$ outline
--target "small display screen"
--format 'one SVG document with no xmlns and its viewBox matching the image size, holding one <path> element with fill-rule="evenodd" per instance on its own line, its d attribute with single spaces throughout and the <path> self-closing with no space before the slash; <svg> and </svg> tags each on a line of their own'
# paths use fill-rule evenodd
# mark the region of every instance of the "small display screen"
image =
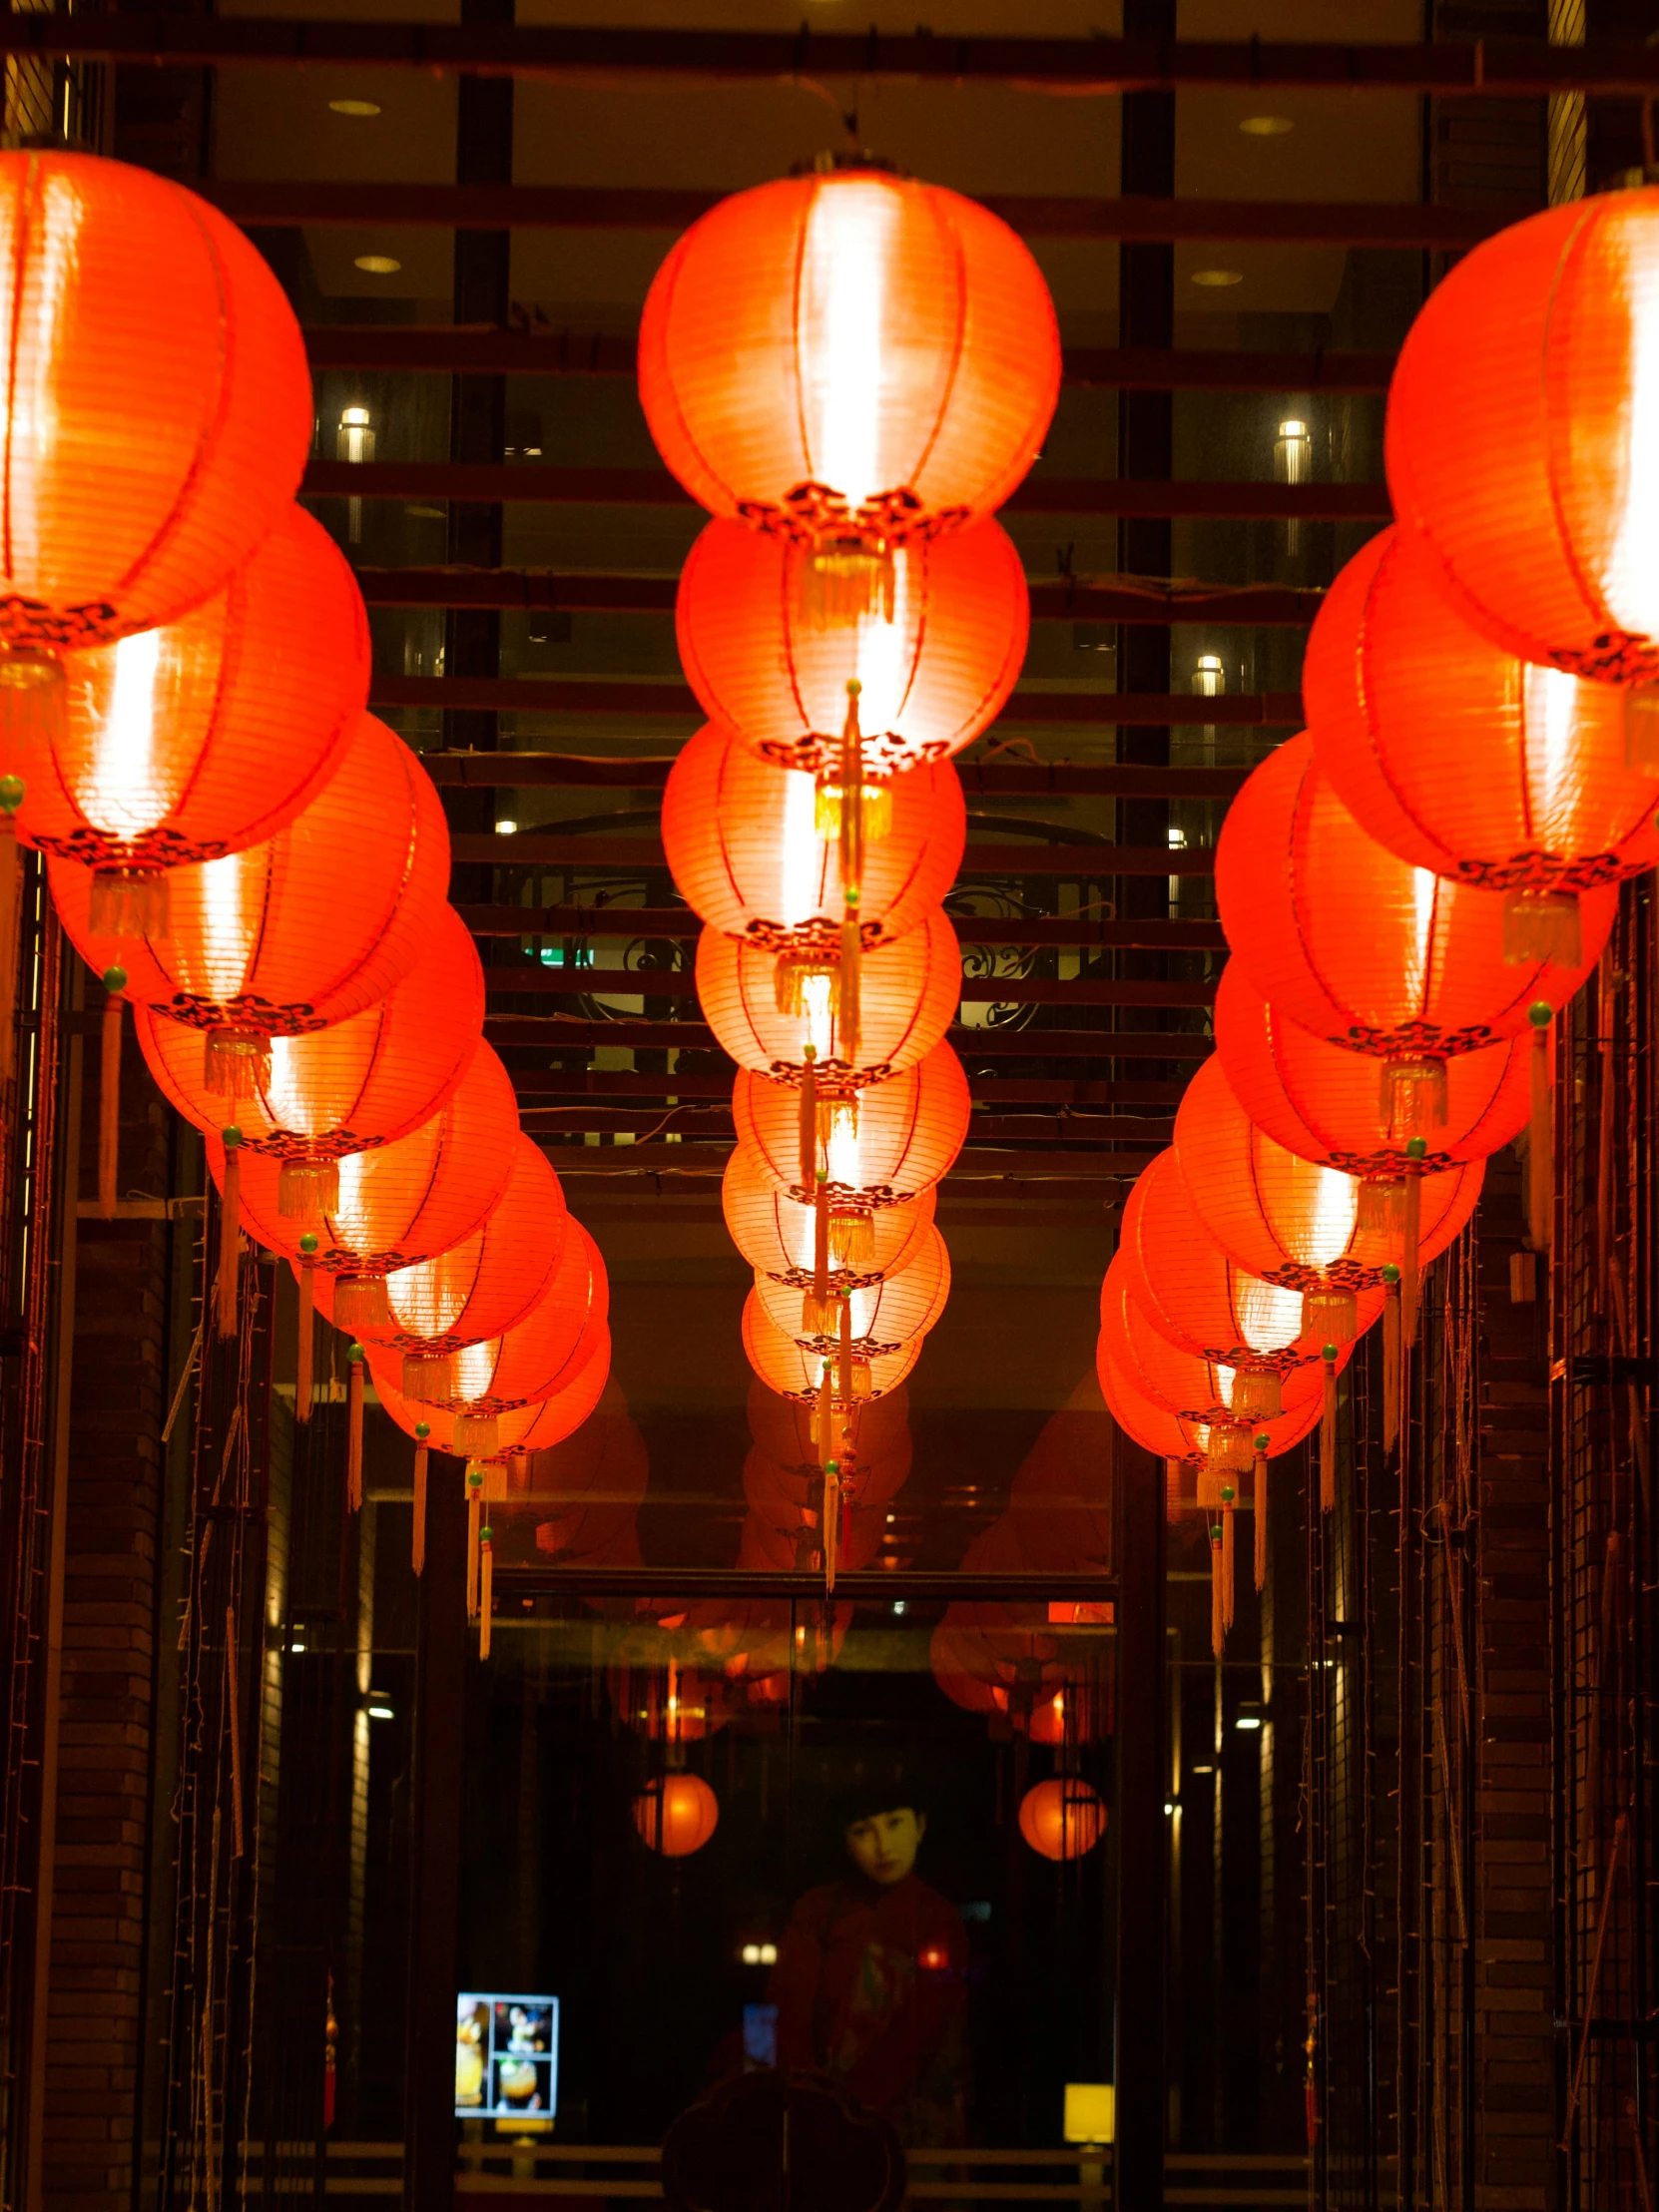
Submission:
<svg viewBox="0 0 1659 2212">
<path fill-rule="evenodd" d="M 556 2112 L 558 2052 L 559 2000 L 554 1996 L 467 1992 L 457 1998 L 455 2106 L 457 2117 L 548 2121 Z"/>
</svg>

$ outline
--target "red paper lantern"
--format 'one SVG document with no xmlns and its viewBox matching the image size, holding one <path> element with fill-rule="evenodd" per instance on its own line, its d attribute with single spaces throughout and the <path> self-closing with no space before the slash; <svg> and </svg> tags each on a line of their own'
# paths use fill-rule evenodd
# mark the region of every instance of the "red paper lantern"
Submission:
<svg viewBox="0 0 1659 2212">
<path fill-rule="evenodd" d="M 772 956 L 705 927 L 698 944 L 696 982 L 704 1013 L 719 1043 L 737 1063 L 782 1083 L 799 1084 L 811 1044 L 817 1055 L 816 1083 L 822 1096 L 842 1095 L 885 1080 L 916 1064 L 940 1041 L 955 1014 L 961 991 L 960 955 L 955 935 L 942 911 L 936 910 L 899 941 L 878 947 L 861 960 L 859 1045 L 856 1054 L 846 1054 L 841 1031 L 836 963 L 793 969 Z"/>
<path fill-rule="evenodd" d="M 1369 1180 L 1434 1173 L 1491 1155 L 1525 1126 L 1529 1109 L 1531 1045 L 1518 1038 L 1458 1056 L 1446 1063 L 1446 1122 L 1422 1141 L 1422 1153 L 1413 1158 L 1390 1130 L 1381 1105 L 1375 1062 L 1325 1040 L 1274 1009 L 1253 985 L 1243 966 L 1233 961 L 1223 974 L 1214 1006 L 1215 1045 L 1229 1085 L 1248 1117 L 1281 1145 L 1306 1160 Z"/>
<path fill-rule="evenodd" d="M 479 1044 L 484 1010 L 484 975 L 471 935 L 452 907 L 442 907 L 409 973 L 377 1004 L 320 1032 L 273 1039 L 270 1061 L 236 1111 L 246 1157 L 264 1156 L 280 1162 L 276 1204 L 283 1215 L 298 1219 L 337 1201 L 337 1160 L 407 1135 L 432 1118 L 458 1086 Z M 203 1081 L 201 1042 L 195 1032 L 154 1007 L 136 1008 L 136 1031 L 149 1068 L 164 1096 L 195 1126 L 216 1132 L 226 1122 L 226 1101 Z"/>
<path fill-rule="evenodd" d="M 1140 1175 L 1125 1205 L 1117 1261 L 1128 1270 L 1131 1294 L 1157 1332 L 1180 1351 L 1238 1370 L 1232 1397 L 1243 1414 L 1280 1412 L 1282 1378 L 1320 1363 L 1326 1342 L 1360 1333 L 1382 1315 L 1382 1290 L 1369 1288 L 1359 1304 L 1353 1329 L 1332 1329 L 1328 1315 L 1305 1316 L 1302 1292 L 1267 1282 L 1232 1261 L 1208 1231 L 1190 1197 L 1173 1150 L 1165 1150 Z"/>
<path fill-rule="evenodd" d="M 839 1411 L 839 1455 L 843 1476 L 898 1460 L 908 1469 L 910 1446 L 907 1392 L 901 1382 L 877 1398 L 863 1399 Z M 749 1426 L 758 1448 L 772 1459 L 803 1473 L 820 1469 L 815 1406 L 802 1398 L 781 1395 L 757 1379 L 750 1383 L 747 1405 Z"/>
<path fill-rule="evenodd" d="M 812 606 L 813 547 L 717 520 L 702 532 L 682 571 L 677 602 L 677 636 L 685 676 L 708 714 L 769 763 L 834 780 L 840 763 L 850 681 L 858 683 L 857 714 L 864 774 L 878 781 L 926 763 L 942 764 L 983 733 L 1005 706 L 1026 657 L 1030 606 L 1019 552 L 999 525 L 991 521 L 956 535 L 899 547 L 892 554 L 891 608 L 870 609 L 852 626 L 827 627 Z"/>
<path fill-rule="evenodd" d="M 0 471 L 4 516 L 0 633 L 10 647 L 50 655 L 173 621 L 220 589 L 259 545 L 295 494 L 314 427 L 306 359 L 297 322 L 266 261 L 237 227 L 202 199 L 150 172 L 89 156 L 38 149 L 0 154 L 0 226 L 8 431 Z M 7 687 L 28 681 L 14 669 Z"/>
<path fill-rule="evenodd" d="M 634 1823 L 644 1843 L 667 1858 L 686 1858 L 701 1849 L 712 1839 L 719 1822 L 719 1805 L 714 1791 L 700 1776 L 676 1770 L 651 1785 L 634 1800 Z"/>
<path fill-rule="evenodd" d="M 549 1288 L 567 1242 L 568 1220 L 562 1187 L 545 1152 L 521 1131 L 514 1142 L 509 1175 L 502 1196 L 481 1227 L 446 1251 L 388 1275 L 385 1285 L 389 1322 L 357 1329 L 362 1342 L 403 1356 L 399 1388 L 417 1402 L 442 1401 L 450 1396 L 450 1356 L 465 1347 L 499 1337 L 526 1317 Z M 332 1278 L 325 1273 L 313 1283 L 316 1308 L 333 1321 Z"/>
<path fill-rule="evenodd" d="M 852 1396 L 847 1400 L 840 1387 L 839 1361 L 807 1351 L 771 1318 L 757 1288 L 746 1300 L 742 1323 L 744 1348 L 753 1370 L 768 1388 L 782 1396 L 817 1404 L 825 1378 L 829 1378 L 833 1405 L 858 1405 L 896 1388 L 907 1377 L 919 1356 L 924 1339 L 918 1335 L 896 1350 L 867 1359 L 854 1356 L 852 1363 Z"/>
<path fill-rule="evenodd" d="M 8 735 L 6 766 L 26 787 L 15 825 L 24 842 L 95 868 L 94 925 L 119 931 L 165 923 L 166 869 L 219 856 L 268 839 L 298 814 L 337 768 L 367 701 L 370 655 L 367 620 L 352 572 L 319 523 L 290 505 L 250 560 L 215 597 L 175 622 L 65 657 L 65 715 Z"/>
<path fill-rule="evenodd" d="M 247 1097 L 270 1076 L 272 1038 L 316 1031 L 373 1006 L 412 968 L 444 902 L 450 865 L 448 832 L 437 793 L 415 755 L 389 728 L 366 714 L 360 719 L 339 769 L 299 816 L 274 837 L 248 850 L 170 871 L 167 930 L 112 935 L 93 928 L 93 871 L 57 857 L 47 862 L 51 889 L 67 934 L 94 970 L 125 969 L 127 993 L 206 1035 L 205 1086 L 233 1098 Z"/>
<path fill-rule="evenodd" d="M 612 1348 L 609 1328 L 600 1323 L 584 1337 L 554 1389 L 522 1406 L 508 1408 L 491 1416 L 501 1451 L 519 1455 L 550 1450 L 576 1433 L 596 1410 L 609 1383 Z M 469 1431 L 476 1439 L 477 1429 L 467 1430 L 467 1415 L 457 1414 L 452 1432 L 460 1449 Z"/>
<path fill-rule="evenodd" d="M 652 434 L 670 470 L 709 511 L 807 538 L 820 546 L 826 588 L 841 582 L 859 546 L 900 542 L 988 514 L 1006 498 L 1036 457 L 1058 394 L 1059 332 L 1045 283 L 1028 250 L 995 215 L 954 193 L 851 163 L 743 192 L 722 202 L 681 237 L 654 278 L 642 315 L 638 354 L 641 399 Z"/>
<path fill-rule="evenodd" d="M 1417 1186 L 1419 1212 L 1418 1253 L 1424 1265 L 1451 1243 L 1471 1217 L 1483 1181 L 1484 1161 L 1475 1160 L 1440 1172 L 1367 1182 L 1296 1156 L 1254 1125 L 1233 1093 L 1220 1060 L 1210 1060 L 1189 1083 L 1176 1116 L 1174 1148 L 1191 1198 L 1211 1235 L 1232 1259 L 1266 1281 L 1331 1297 L 1374 1288 L 1383 1267 L 1406 1260 L 1404 1202 L 1408 1182 Z"/>
<path fill-rule="evenodd" d="M 1045 1779 L 1027 1791 L 1019 1807 L 1019 1827 L 1022 1838 L 1035 1852 L 1053 1862 L 1068 1862 L 1083 1856 L 1096 1847 L 1105 1831 L 1108 1812 L 1094 1789 L 1078 1777 Z"/>
<path fill-rule="evenodd" d="M 426 1444 L 430 1452 L 464 1458 L 472 1456 L 455 1443 L 453 1432 L 457 1416 L 439 1407 L 405 1398 L 397 1388 L 389 1365 L 372 1376 L 374 1393 L 382 1408 L 403 1432 Z M 497 1460 L 504 1463 L 508 1455 L 519 1449 L 540 1407 L 527 1405 L 500 1416 Z M 419 1432 L 423 1426 L 427 1432 L 423 1437 Z"/>
<path fill-rule="evenodd" d="M 728 1230 L 741 1255 L 760 1274 L 803 1291 L 815 1280 L 816 1210 L 781 1191 L 759 1158 L 741 1144 L 730 1155 L 722 1186 L 722 1206 Z M 828 1277 L 831 1293 L 866 1286 L 899 1274 L 916 1259 L 935 1215 L 936 1194 L 928 1188 L 904 1205 L 886 1207 L 867 1213 L 831 1209 L 830 1223 L 830 1264 Z M 885 1085 L 863 1095 L 875 1098 Z M 854 1248 L 864 1257 L 853 1259 Z"/>
<path fill-rule="evenodd" d="M 1659 190 L 1595 193 L 1512 225 L 1462 258 L 1433 288 L 1408 333 L 1391 381 L 1386 424 L 1386 468 L 1393 508 L 1401 526 L 1421 540 L 1443 590 L 1479 628 L 1513 654 L 1597 681 L 1650 683 L 1659 677 L 1659 574 L 1653 541 L 1656 483 L 1647 429 L 1658 401 L 1651 340 L 1659 280 Z"/>
<path fill-rule="evenodd" d="M 938 1044 L 911 1068 L 846 1098 L 827 1101 L 818 1111 L 817 1173 L 827 1175 L 830 1202 L 836 1215 L 867 1215 L 907 1203 L 936 1185 L 956 1159 L 969 1132 L 970 1096 L 959 1058 L 948 1044 Z M 797 1091 L 746 1069 L 739 1072 L 734 1088 L 733 1115 L 739 1143 L 795 1201 L 811 1204 L 818 1188 L 803 1184 L 800 1129 L 801 1102 Z"/>
<path fill-rule="evenodd" d="M 1659 858 L 1659 782 L 1626 768 L 1624 699 L 1618 690 L 1523 661 L 1471 628 L 1445 597 L 1418 542 L 1387 529 L 1351 560 L 1332 586 L 1310 637 L 1302 678 L 1317 765 L 1364 831 L 1411 865 L 1506 893 L 1505 944 L 1512 957 L 1578 958 L 1578 892 L 1654 865 Z"/>
<path fill-rule="evenodd" d="M 463 1079 L 439 1113 L 412 1133 L 372 1151 L 348 1155 L 339 1162 L 337 1204 L 304 1220 L 284 1216 L 279 1205 L 279 1163 L 258 1155 L 241 1161 L 239 1173 L 243 1224 L 257 1241 L 292 1260 L 300 1257 L 299 1237 L 314 1232 L 319 1242 L 311 1264 L 334 1278 L 333 1314 L 341 1329 L 383 1328 L 391 1321 L 384 1282 L 390 1274 L 449 1250 L 476 1232 L 501 1198 L 514 1164 L 518 1121 L 512 1081 L 493 1050 L 480 1044 Z M 223 1183 L 224 1147 L 217 1135 L 208 1137 L 208 1158 L 216 1183 Z"/>
<path fill-rule="evenodd" d="M 1314 1397 L 1324 1397 L 1323 1366 L 1295 1368 L 1282 1382 L 1282 1413 L 1265 1413 L 1234 1364 L 1193 1355 L 1172 1345 L 1160 1334 L 1134 1294 L 1134 1272 L 1121 1255 L 1108 1266 L 1101 1290 L 1101 1334 L 1111 1359 L 1136 1390 L 1187 1422 L 1223 1429 L 1274 1431 L 1275 1422 L 1300 1413 Z M 1339 1347 L 1339 1368 L 1347 1363 L 1353 1344 Z"/>
<path fill-rule="evenodd" d="M 817 792 L 811 777 L 762 762 L 721 725 L 709 724 L 684 747 L 671 771 L 663 801 L 662 826 L 666 857 L 678 889 L 704 921 L 725 934 L 772 952 L 838 952 L 846 903 L 833 825 L 820 834 Z M 965 842 L 965 809 L 956 772 L 944 763 L 898 776 L 884 789 L 891 820 L 883 834 L 866 840 L 858 905 L 865 948 L 901 937 L 937 906 L 956 876 Z"/>
<path fill-rule="evenodd" d="M 1108 1408 L 1120 1428 L 1145 1450 L 1173 1464 L 1182 1463 L 1226 1471 L 1238 1478 L 1252 1472 L 1256 1438 L 1268 1436 L 1266 1456 L 1279 1456 L 1306 1439 L 1323 1416 L 1323 1391 L 1309 1397 L 1271 1421 L 1215 1426 L 1178 1415 L 1140 1386 L 1135 1369 L 1123 1365 L 1104 1329 L 1097 1344 L 1097 1374 Z"/>
<path fill-rule="evenodd" d="M 1233 954 L 1273 1005 L 1322 1037 L 1379 1060 L 1390 1127 L 1397 1138 L 1428 1137 L 1446 1121 L 1445 1060 L 1528 1030 L 1530 1009 L 1541 1003 L 1557 1009 L 1575 994 L 1609 934 L 1619 895 L 1613 885 L 1586 890 L 1580 900 L 1583 959 L 1568 966 L 1537 958 L 1516 964 L 1505 961 L 1503 895 L 1439 877 L 1396 858 L 1361 830 L 1316 765 L 1307 734 L 1288 742 L 1255 770 L 1229 810 L 1216 852 L 1216 897 Z"/>
<path fill-rule="evenodd" d="M 929 1228 L 916 1261 L 896 1276 L 872 1286 L 846 1290 L 851 1310 L 851 1342 L 855 1358 L 869 1362 L 895 1352 L 927 1333 L 939 1320 L 949 1295 L 950 1273 L 947 1249 L 937 1230 Z M 757 1275 L 756 1294 L 773 1322 L 805 1351 L 832 1358 L 839 1342 L 838 1333 L 820 1329 L 817 1303 L 812 1294 Z"/>
</svg>

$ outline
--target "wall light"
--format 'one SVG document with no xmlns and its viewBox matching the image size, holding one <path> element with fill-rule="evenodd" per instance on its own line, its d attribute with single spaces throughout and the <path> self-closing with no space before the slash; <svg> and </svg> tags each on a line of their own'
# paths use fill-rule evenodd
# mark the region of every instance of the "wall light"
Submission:
<svg viewBox="0 0 1659 2212">
<path fill-rule="evenodd" d="M 515 819 L 502 819 L 495 823 L 495 832 L 500 835 L 512 835 L 517 833 L 519 826 Z"/>
<path fill-rule="evenodd" d="M 365 1707 L 368 1717 L 372 1720 L 382 1721 L 394 1718 L 394 1707 L 388 1694 L 372 1689 L 367 1694 Z"/>
<path fill-rule="evenodd" d="M 1194 284 L 1208 288 L 1223 288 L 1237 285 L 1244 280 L 1242 272 L 1220 269 L 1197 270 L 1192 274 L 1191 280 Z"/>
<path fill-rule="evenodd" d="M 1242 119 L 1238 127 L 1242 134 L 1260 138 L 1273 138 L 1288 135 L 1295 127 L 1293 120 L 1282 116 L 1258 115 Z"/>
<path fill-rule="evenodd" d="M 1240 1731 L 1253 1732 L 1261 1730 L 1263 1724 L 1260 1714 L 1240 1714 L 1235 1721 L 1235 1728 Z"/>
<path fill-rule="evenodd" d="M 329 100 L 328 106 L 331 111 L 342 116 L 357 118 L 371 118 L 380 115 L 382 111 L 379 104 L 365 99 L 349 98 Z"/>
<path fill-rule="evenodd" d="M 365 255 L 354 258 L 354 268 L 363 273 L 378 276 L 389 276 L 399 273 L 402 267 L 401 262 L 391 257 L 379 255 Z"/>
</svg>

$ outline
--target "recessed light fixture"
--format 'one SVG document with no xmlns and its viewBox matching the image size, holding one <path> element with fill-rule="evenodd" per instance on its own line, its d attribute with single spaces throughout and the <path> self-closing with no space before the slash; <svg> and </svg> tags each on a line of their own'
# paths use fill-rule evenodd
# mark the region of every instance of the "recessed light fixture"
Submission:
<svg viewBox="0 0 1659 2212">
<path fill-rule="evenodd" d="M 1260 138 L 1274 138 L 1289 134 L 1295 127 L 1292 119 L 1281 116 L 1267 115 L 1256 115 L 1240 120 L 1239 129 L 1242 134 Z"/>
<path fill-rule="evenodd" d="M 1240 1714 L 1235 1721 L 1235 1728 L 1240 1731 L 1256 1732 L 1261 1730 L 1263 1724 L 1260 1714 Z"/>
<path fill-rule="evenodd" d="M 394 1710 L 390 1697 L 382 1692 L 372 1689 L 367 1693 L 366 1710 L 370 1720 L 391 1720 L 394 1716 Z"/>
<path fill-rule="evenodd" d="M 510 819 L 501 819 L 495 823 L 495 833 L 502 835 L 512 835 L 517 832 L 518 827 L 516 820 Z"/>
<path fill-rule="evenodd" d="M 398 260 L 382 255 L 363 255 L 355 258 L 354 267 L 362 273 L 378 276 L 396 275 L 403 267 Z"/>
<path fill-rule="evenodd" d="M 1192 283 L 1209 288 L 1220 288 L 1233 286 L 1243 281 L 1243 272 L 1219 269 L 1207 269 L 1193 272 L 1191 278 Z"/>
<path fill-rule="evenodd" d="M 328 105 L 331 111 L 340 115 L 355 118 L 370 118 L 378 116 L 382 112 L 379 104 L 368 100 L 352 98 L 341 98 L 329 101 Z"/>
</svg>

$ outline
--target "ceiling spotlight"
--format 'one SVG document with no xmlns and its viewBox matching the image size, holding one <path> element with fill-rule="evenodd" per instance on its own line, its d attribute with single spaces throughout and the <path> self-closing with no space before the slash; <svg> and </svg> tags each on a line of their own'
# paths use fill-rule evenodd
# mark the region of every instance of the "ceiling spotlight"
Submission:
<svg viewBox="0 0 1659 2212">
<path fill-rule="evenodd" d="M 1240 120 L 1239 129 L 1242 134 L 1260 138 L 1275 138 L 1289 134 L 1295 127 L 1292 119 L 1281 116 L 1267 115 L 1257 115 Z"/>
<path fill-rule="evenodd" d="M 329 109 L 339 115 L 355 118 L 373 118 L 382 112 L 379 104 L 368 100 L 351 98 L 342 98 L 329 101 Z"/>
<path fill-rule="evenodd" d="M 1243 281 L 1243 272 L 1217 269 L 1195 271 L 1190 278 L 1193 283 L 1206 288 L 1221 288 L 1233 286 Z"/>
<path fill-rule="evenodd" d="M 365 255 L 354 258 L 354 268 L 363 273 L 378 276 L 387 276 L 399 273 L 402 267 L 399 261 L 390 257 L 378 255 Z"/>
<path fill-rule="evenodd" d="M 511 835 L 516 833 L 519 826 L 515 820 L 509 819 L 497 820 L 495 827 L 495 832 L 500 835 Z"/>
<path fill-rule="evenodd" d="M 1263 1726 L 1260 1714 L 1240 1714 L 1235 1721 L 1235 1726 L 1237 1730 L 1250 1732 L 1259 1731 Z"/>
<path fill-rule="evenodd" d="M 389 1696 L 385 1693 L 372 1689 L 367 1693 L 366 1711 L 369 1718 L 376 1721 L 389 1720 L 394 1717 L 394 1709 Z"/>
</svg>

